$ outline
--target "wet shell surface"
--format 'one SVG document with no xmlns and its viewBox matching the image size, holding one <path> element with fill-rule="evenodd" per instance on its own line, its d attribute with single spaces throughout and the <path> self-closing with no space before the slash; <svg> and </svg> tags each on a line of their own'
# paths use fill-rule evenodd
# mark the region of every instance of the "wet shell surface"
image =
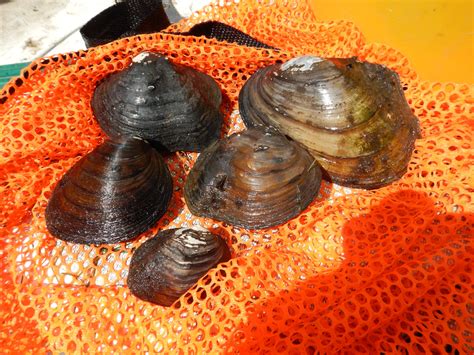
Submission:
<svg viewBox="0 0 474 355">
<path fill-rule="evenodd" d="M 135 57 L 129 67 L 122 71 L 111 75 L 101 82 L 95 90 L 91 104 L 95 116 L 102 130 L 110 137 L 136 137 L 152 141 L 170 151 L 199 151 L 219 138 L 222 121 L 222 117 L 219 109 L 222 99 L 221 92 L 217 84 L 211 77 L 192 68 L 171 62 L 165 57 L 152 53 L 144 52 Z"/>
<path fill-rule="evenodd" d="M 248 229 L 259 229 L 279 225 L 298 215 L 313 201 L 320 187 L 321 179 L 321 170 L 314 158 L 297 143 L 290 140 L 272 129 L 253 128 L 218 141 L 201 153 L 186 180 L 184 194 L 187 206 L 194 215 L 211 218 Z"/>
<path fill-rule="evenodd" d="M 415 139 L 419 136 L 418 122 L 407 103 L 397 74 L 381 65 L 358 61 L 354 59 L 325 59 L 304 55 L 282 64 L 277 64 L 261 69 L 249 78 L 239 95 L 239 107 L 241 115 L 247 127 L 262 125 L 273 127 L 305 146 L 327 172 L 332 180 L 339 184 L 352 187 L 369 188 L 380 187 L 400 178 L 406 171 L 414 146 Z"/>
<path fill-rule="evenodd" d="M 164 306 L 169 306 L 191 287 L 212 268 L 218 264 L 229 260 L 231 253 L 225 241 L 218 236 L 202 228 L 196 229 L 180 228 L 160 231 L 156 236 L 143 243 L 134 253 L 131 260 L 127 282 L 128 286 L 133 294 L 140 299 Z"/>
<path fill-rule="evenodd" d="M 47 228 L 54 237 L 70 242 L 84 244 L 99 244 L 123 242 L 134 238 L 154 225 L 165 212 L 172 194 L 172 180 L 168 169 L 160 154 L 144 141 L 134 139 L 119 143 L 108 140 L 77 162 L 60 180 L 53 192 L 46 210 L 46 220 Z"/>
</svg>

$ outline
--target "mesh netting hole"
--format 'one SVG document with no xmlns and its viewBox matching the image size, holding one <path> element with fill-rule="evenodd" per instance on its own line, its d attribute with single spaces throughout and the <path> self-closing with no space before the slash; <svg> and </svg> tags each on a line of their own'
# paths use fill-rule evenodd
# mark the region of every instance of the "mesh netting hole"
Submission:
<svg viewBox="0 0 474 355">
<path fill-rule="evenodd" d="M 457 102 L 460 98 L 460 95 L 456 93 L 454 94 L 453 94 L 449 96 L 449 100 L 453 103 Z"/>
<path fill-rule="evenodd" d="M 347 318 L 347 323 L 349 326 L 349 327 L 353 329 L 357 327 L 358 325 L 358 320 L 354 315 L 353 317 L 352 315 Z M 360 315 L 360 311 L 359 309 L 359 313 Z"/>
<path fill-rule="evenodd" d="M 212 320 L 211 316 L 208 312 L 204 312 L 201 317 L 202 317 L 202 322 L 201 322 L 204 327 L 207 327 L 210 323 L 211 325 Z M 194 326 L 193 329 L 197 324 L 196 320 L 194 323 Z M 188 322 L 188 330 L 190 326 L 190 325 Z"/>
<path fill-rule="evenodd" d="M 17 87 L 19 87 L 23 85 L 23 80 L 20 79 L 22 78 L 17 78 L 15 81 L 16 88 Z"/>
<path fill-rule="evenodd" d="M 383 301 L 386 305 L 390 305 L 391 301 L 391 299 L 389 295 L 385 292 L 381 292 L 380 299 L 381 297 L 382 303 Z"/>
<path fill-rule="evenodd" d="M 354 313 L 357 308 L 357 306 L 354 302 L 350 301 L 348 301 L 344 303 L 345 308 L 350 312 L 352 313 L 353 311 Z"/>
<path fill-rule="evenodd" d="M 25 316 L 28 318 L 33 318 L 35 313 L 35 310 L 31 307 L 27 307 L 29 308 L 26 308 L 25 312 Z"/>
<path fill-rule="evenodd" d="M 56 327 L 52 330 L 52 334 L 56 337 L 58 337 L 59 336 L 61 332 L 61 328 L 60 327 Z"/>
<path fill-rule="evenodd" d="M 210 335 L 213 336 L 217 336 L 215 335 L 219 334 L 220 329 L 219 325 L 215 324 L 213 324 L 210 328 Z"/>
<path fill-rule="evenodd" d="M 290 306 L 287 307 L 287 311 L 289 316 L 293 317 L 297 314 L 299 313 L 297 307 L 294 307 L 290 305 Z"/>
<path fill-rule="evenodd" d="M 378 293 L 378 291 L 374 288 L 370 287 L 366 289 L 366 293 L 373 298 L 377 297 Z"/>
<path fill-rule="evenodd" d="M 76 351 L 77 347 L 74 341 L 71 340 L 68 344 L 67 346 L 67 350 L 72 352 Z"/>
<path fill-rule="evenodd" d="M 294 221 L 290 221 L 287 226 L 289 226 L 287 227 L 291 230 L 296 230 L 298 227 L 297 223 Z"/>
<path fill-rule="evenodd" d="M 205 333 L 203 329 L 200 328 L 196 330 L 196 332 L 195 341 L 196 341 L 200 342 L 204 340 L 205 336 Z"/>
<path fill-rule="evenodd" d="M 229 339 L 227 335 L 226 334 L 222 334 L 217 337 L 217 341 L 218 345 L 222 347 L 223 346 L 228 343 Z"/>
<path fill-rule="evenodd" d="M 218 295 L 221 293 L 221 289 L 220 285 L 216 284 L 213 284 L 211 287 L 211 292 L 214 297 L 220 296 Z"/>
<path fill-rule="evenodd" d="M 22 132 L 20 130 L 16 129 L 12 131 L 11 134 L 13 137 L 13 138 L 17 139 L 21 137 L 22 136 Z"/>
<path fill-rule="evenodd" d="M 322 345 L 326 347 L 330 342 L 329 337 L 330 339 L 330 333 L 325 331 L 324 331 L 321 333 L 323 337 L 323 340 L 321 342 Z"/>
<path fill-rule="evenodd" d="M 370 314 L 367 308 L 363 307 L 360 307 L 358 312 L 360 317 L 363 321 L 367 321 L 370 317 Z"/>
<path fill-rule="evenodd" d="M 251 299 L 254 300 L 258 300 L 261 296 L 261 292 L 257 290 L 253 291 L 252 291 L 251 295 Z"/>
<path fill-rule="evenodd" d="M 30 142 L 34 140 L 36 138 L 30 133 L 28 133 L 24 135 L 24 138 L 25 140 Z"/>
<path fill-rule="evenodd" d="M 21 303 L 22 305 L 26 306 L 30 304 L 31 302 L 30 297 L 26 295 L 23 298 L 22 296 Z"/>
<path fill-rule="evenodd" d="M 282 353 L 286 352 L 287 350 L 287 344 L 285 342 L 281 341 L 276 345 L 276 348 L 277 352 Z"/>
<path fill-rule="evenodd" d="M 38 318 L 42 321 L 44 321 L 48 319 L 48 312 L 45 310 L 41 310 L 38 315 Z"/>
<path fill-rule="evenodd" d="M 202 289 L 198 289 L 197 292 L 197 299 L 201 301 L 205 300 L 207 298 L 207 294 L 206 290 Z"/>
<path fill-rule="evenodd" d="M 188 292 L 189 293 L 186 293 L 183 297 L 184 304 L 190 305 L 194 303 L 194 299 L 192 295 Z"/>
<path fill-rule="evenodd" d="M 343 324 L 337 324 L 335 328 L 336 334 L 337 332 L 338 336 L 340 336 L 344 335 L 346 333 L 346 329 Z"/>
<path fill-rule="evenodd" d="M 345 319 L 345 314 L 343 310 L 341 309 L 337 309 L 334 311 L 334 315 L 337 319 L 341 320 Z"/>
<path fill-rule="evenodd" d="M 357 294 L 356 297 L 357 304 L 358 303 L 362 305 L 367 303 L 367 298 L 362 294 Z"/>
</svg>

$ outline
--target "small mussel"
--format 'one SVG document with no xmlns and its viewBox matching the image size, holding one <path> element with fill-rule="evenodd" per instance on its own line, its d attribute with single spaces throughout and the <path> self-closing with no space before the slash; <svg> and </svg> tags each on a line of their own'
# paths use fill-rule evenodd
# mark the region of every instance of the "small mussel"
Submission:
<svg viewBox="0 0 474 355">
<path fill-rule="evenodd" d="M 314 199 L 320 187 L 321 181 L 321 170 L 314 158 L 297 143 L 289 140 L 284 136 L 270 128 L 253 128 L 240 133 L 234 134 L 213 144 L 201 153 L 186 180 L 184 194 L 187 206 L 194 215 L 211 218 L 249 229 L 259 229 L 274 226 L 285 222 L 301 213 Z"/>
<path fill-rule="evenodd" d="M 406 100 L 397 74 L 382 65 L 361 62 L 355 59 L 325 59 L 309 56 L 302 56 L 281 64 L 276 64 L 257 71 L 245 84 L 239 95 L 239 107 L 241 115 L 247 127 L 259 125 L 271 126 L 305 146 L 327 172 L 333 181 L 345 186 L 365 188 L 377 188 L 400 178 L 406 171 L 414 146 L 414 141 L 419 135 L 419 125 Z"/>
<path fill-rule="evenodd" d="M 218 236 L 204 229 L 194 227 L 195 229 L 184 228 L 164 230 L 159 232 L 156 236 L 143 243 L 134 253 L 131 260 L 127 282 L 132 294 L 141 299 L 164 306 L 169 306 L 191 287 L 212 268 L 218 264 L 229 260 L 231 255 L 230 251 L 225 241 Z"/>
<path fill-rule="evenodd" d="M 192 68 L 171 62 L 165 57 L 152 53 L 144 52 L 134 58 L 131 65 L 123 71 L 110 75 L 97 86 L 91 103 L 94 114 L 102 130 L 110 137 L 136 137 L 148 140 L 171 151 L 199 151 L 219 138 L 222 121 L 222 116 L 219 110 L 222 98 L 221 92 L 217 84 L 211 77 Z"/>
<path fill-rule="evenodd" d="M 166 211 L 172 194 L 172 180 L 168 169 L 161 155 L 146 142 L 134 138 L 123 142 L 106 141 L 76 163 L 60 180 L 53 192 L 46 210 L 46 225 L 52 235 L 65 241 L 83 244 L 94 244 L 115 243 L 130 240 L 152 227 Z"/>
</svg>

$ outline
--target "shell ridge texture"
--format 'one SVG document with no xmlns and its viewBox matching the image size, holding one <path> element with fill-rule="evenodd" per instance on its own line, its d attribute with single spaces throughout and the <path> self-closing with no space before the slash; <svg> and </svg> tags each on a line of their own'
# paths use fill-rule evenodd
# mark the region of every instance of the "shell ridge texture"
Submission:
<svg viewBox="0 0 474 355">
<path fill-rule="evenodd" d="M 162 157 L 143 141 L 131 140 L 118 144 L 108 140 L 83 158 L 65 174 L 54 190 L 46 211 L 46 223 L 50 232 L 58 238 L 68 241 L 89 244 L 112 243 L 132 239 L 150 228 L 165 212 L 171 197 L 172 185 L 171 176 Z M 122 158 L 130 154 L 129 158 L 134 157 L 135 164 L 127 165 L 130 161 L 123 163 Z M 94 185 L 92 190 L 83 186 Z"/>
<path fill-rule="evenodd" d="M 296 143 L 292 142 L 273 130 L 269 129 L 252 128 L 246 131 L 225 138 L 201 153 L 187 178 L 184 191 L 184 196 L 189 209 L 195 215 L 213 218 L 245 228 L 256 229 L 278 225 L 296 216 L 301 210 L 301 204 L 305 208 L 310 204 L 318 192 L 321 181 L 321 171 L 309 154 Z M 304 186 L 305 199 L 299 200 L 300 192 L 297 184 Z M 313 170 L 308 168 L 314 164 Z"/>
<path fill-rule="evenodd" d="M 322 165 L 332 181 L 343 185 L 364 188 L 375 188 L 383 186 L 401 177 L 406 170 L 418 131 L 418 121 L 411 111 L 401 91 L 397 75 L 381 65 L 357 61 L 357 59 L 319 59 L 308 67 L 306 63 L 303 77 L 293 63 L 301 63 L 313 57 L 304 56 L 292 59 L 282 64 L 278 63 L 257 72 L 248 80 L 239 94 L 240 110 L 244 123 L 249 127 L 261 124 L 276 128 L 282 133 L 302 144 Z M 335 75 L 324 77 L 326 71 L 335 72 Z M 325 81 L 318 81 L 321 76 Z"/>
<path fill-rule="evenodd" d="M 93 112 L 102 130 L 112 138 L 121 137 L 135 137 L 155 141 L 171 151 L 184 150 L 198 151 L 219 137 L 222 116 L 220 112 L 220 105 L 222 98 L 217 83 L 208 75 L 177 63 L 173 63 L 166 57 L 149 52 L 148 55 L 132 61 L 129 67 L 104 79 L 95 90 L 91 104 Z M 190 133 L 185 136 L 182 135 L 182 130 Z"/>
</svg>

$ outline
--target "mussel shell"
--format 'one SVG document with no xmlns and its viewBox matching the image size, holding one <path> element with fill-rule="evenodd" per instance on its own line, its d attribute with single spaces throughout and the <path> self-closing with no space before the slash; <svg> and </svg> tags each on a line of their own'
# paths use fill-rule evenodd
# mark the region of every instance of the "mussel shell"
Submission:
<svg viewBox="0 0 474 355">
<path fill-rule="evenodd" d="M 321 181 L 321 171 L 316 160 L 297 143 L 292 141 L 272 129 L 254 128 L 235 134 L 217 142 L 202 152 L 190 172 L 185 183 L 184 194 L 187 206 L 194 215 L 212 218 L 249 229 L 259 229 L 281 224 L 296 216 L 310 204 L 319 190 Z"/>
<path fill-rule="evenodd" d="M 414 142 L 419 134 L 418 120 L 413 114 L 405 99 L 397 74 L 381 65 L 358 61 L 354 59 L 332 59 L 324 60 L 317 57 L 306 56 L 293 59 L 283 64 L 277 64 L 261 69 L 249 78 L 239 95 L 239 107 L 242 118 L 247 127 L 261 125 L 273 127 L 305 146 L 327 172 L 333 181 L 345 186 L 369 188 L 380 187 L 401 177 L 405 172 L 414 147 Z"/>
<path fill-rule="evenodd" d="M 212 268 L 220 263 L 230 260 L 230 251 L 224 240 L 204 229 L 179 228 L 160 231 L 156 236 L 143 243 L 134 253 L 131 260 L 127 282 L 128 286 L 133 294 L 141 299 L 164 306 L 169 306 L 191 287 Z"/>
<path fill-rule="evenodd" d="M 120 143 L 107 140 L 90 153 L 77 162 L 60 180 L 53 192 L 46 210 L 46 225 L 52 235 L 65 241 L 83 244 L 94 244 L 115 243 L 130 240 L 152 227 L 166 211 L 172 194 L 172 180 L 168 169 L 161 155 L 144 141 L 133 139 Z"/>
<path fill-rule="evenodd" d="M 110 137 L 136 137 L 156 142 L 170 151 L 199 151 L 219 138 L 222 121 L 222 116 L 219 110 L 222 98 L 221 92 L 216 82 L 209 76 L 190 67 L 170 62 L 166 57 L 155 54 L 145 52 L 136 57 L 130 66 L 123 71 L 110 75 L 97 86 L 91 103 L 94 114 L 102 130 Z"/>
</svg>

